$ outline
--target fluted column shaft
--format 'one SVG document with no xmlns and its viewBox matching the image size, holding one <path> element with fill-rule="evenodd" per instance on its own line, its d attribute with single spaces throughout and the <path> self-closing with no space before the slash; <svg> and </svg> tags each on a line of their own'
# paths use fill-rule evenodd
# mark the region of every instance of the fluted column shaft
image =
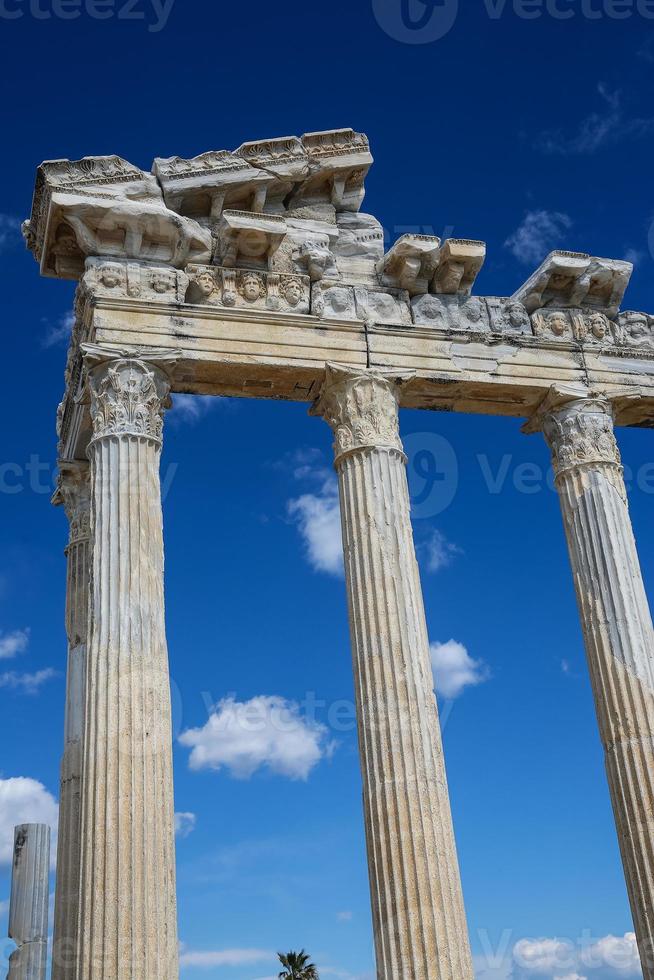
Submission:
<svg viewBox="0 0 654 980">
<path fill-rule="evenodd" d="M 406 468 L 398 427 L 398 382 L 375 371 L 358 373 L 328 365 L 326 382 L 314 412 L 323 415 L 335 431 L 335 455 L 339 481 L 345 566 L 351 631 L 369 868 L 378 980 L 471 980 L 473 972 L 450 807 L 436 701 L 433 691 L 425 613 L 412 533 Z"/>
<path fill-rule="evenodd" d="M 8 980 L 45 980 L 47 960 L 50 845 L 50 827 L 44 824 L 25 824 L 15 826 L 9 923 L 9 935 L 17 945 L 17 949 L 10 955 Z"/>
<path fill-rule="evenodd" d="M 620 456 L 614 434 L 612 405 L 600 397 L 570 400 L 544 414 L 540 423 L 552 453 L 582 626 L 611 797 L 637 939 L 645 980 L 654 980 L 654 632 L 630 518 Z"/>
<path fill-rule="evenodd" d="M 90 492 L 88 463 L 59 462 L 60 476 L 54 503 L 63 503 L 69 522 L 69 542 L 66 550 L 67 560 L 66 623 L 68 642 L 64 748 L 60 777 L 60 795 L 52 969 L 52 980 L 75 980 L 80 888 L 80 842 L 82 755 L 89 591 L 90 553 Z"/>
<path fill-rule="evenodd" d="M 164 619 L 162 518 L 159 467 L 164 408 L 170 388 L 163 355 L 160 361 L 119 358 L 89 368 L 93 436 L 90 444 L 92 557 L 91 620 L 87 675 L 83 792 L 79 956 L 77 980 L 174 980 L 178 977 L 170 691 Z"/>
</svg>

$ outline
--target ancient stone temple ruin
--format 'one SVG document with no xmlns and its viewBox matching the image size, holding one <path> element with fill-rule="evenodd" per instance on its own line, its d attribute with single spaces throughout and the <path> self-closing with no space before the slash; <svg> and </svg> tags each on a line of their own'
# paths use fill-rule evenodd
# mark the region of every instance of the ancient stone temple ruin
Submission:
<svg viewBox="0 0 654 980">
<path fill-rule="evenodd" d="M 64 397 L 58 413 L 60 480 L 55 502 L 64 504 L 69 520 L 67 625 L 69 652 L 54 939 L 54 980 L 172 980 L 178 976 L 169 677 L 164 621 L 163 550 L 159 473 L 165 411 L 174 392 L 304 401 L 332 427 L 340 493 L 377 969 L 379 980 L 472 980 L 473 974 L 414 544 L 398 412 L 403 407 L 495 414 L 526 420 L 525 432 L 542 432 L 552 452 L 629 895 L 646 980 L 654 980 L 654 636 L 629 515 L 615 425 L 650 425 L 654 416 L 654 316 L 620 309 L 632 269 L 628 262 L 563 251 L 551 253 L 528 280 L 504 297 L 473 294 L 486 251 L 481 241 L 405 234 L 386 251 L 379 220 L 360 210 L 372 157 L 366 136 L 344 129 L 249 143 L 188 159 L 156 159 L 149 174 L 115 156 L 45 162 L 38 170 L 31 216 L 23 231 L 44 276 L 79 280 Z"/>
</svg>

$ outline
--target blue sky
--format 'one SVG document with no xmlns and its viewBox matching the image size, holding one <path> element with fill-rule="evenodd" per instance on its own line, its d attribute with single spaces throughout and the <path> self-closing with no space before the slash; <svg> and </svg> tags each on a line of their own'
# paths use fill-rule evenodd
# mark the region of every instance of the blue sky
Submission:
<svg viewBox="0 0 654 980">
<path fill-rule="evenodd" d="M 651 310 L 654 27 L 646 0 L 561 0 L 555 5 L 443 0 L 426 8 L 417 0 L 387 0 L 229 4 L 176 0 L 170 8 L 86 0 L 0 0 L 3 172 L 0 188 L 0 244 L 3 277 L 4 418 L 0 456 L 0 934 L 5 933 L 10 829 L 18 819 L 56 819 L 64 687 L 65 516 L 48 504 L 55 464 L 54 416 L 62 385 L 71 284 L 42 280 L 16 229 L 29 210 L 35 167 L 43 159 L 115 152 L 148 170 L 154 157 L 236 147 L 245 140 L 349 125 L 369 133 L 374 157 L 364 207 L 382 220 L 390 242 L 407 230 L 487 240 L 489 257 L 476 285 L 479 293 L 511 294 L 553 246 L 635 261 L 627 308 Z M 179 917 L 184 979 L 258 980 L 275 975 L 274 950 L 306 946 L 327 978 L 372 980 L 373 960 L 344 584 L 340 571 L 329 430 L 298 404 L 180 399 L 168 417 L 163 462 L 168 637 L 174 698 Z M 444 692 L 444 739 L 469 921 L 479 980 L 609 980 L 639 976 L 556 494 L 547 481 L 549 460 L 541 437 L 520 435 L 520 421 L 404 411 L 415 524 L 435 666 Z M 630 501 L 648 590 L 654 591 L 654 450 L 650 432 L 622 430 L 618 437 L 630 475 Z M 244 746 L 237 721 L 247 702 L 264 720 L 261 737 Z M 265 722 L 279 711 L 286 714 L 283 738 Z"/>
</svg>

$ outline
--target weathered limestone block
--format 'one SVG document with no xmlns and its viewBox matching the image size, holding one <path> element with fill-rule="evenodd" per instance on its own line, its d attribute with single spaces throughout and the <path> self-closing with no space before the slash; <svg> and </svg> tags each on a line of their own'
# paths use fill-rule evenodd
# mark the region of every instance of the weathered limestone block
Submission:
<svg viewBox="0 0 654 980">
<path fill-rule="evenodd" d="M 301 139 L 308 160 L 309 174 L 298 186 L 289 200 L 289 208 L 320 205 L 330 203 L 340 212 L 355 212 L 359 210 L 365 195 L 364 181 L 373 160 L 366 135 L 346 128 L 342 129 L 304 134 Z"/>
<path fill-rule="evenodd" d="M 162 517 L 159 466 L 164 408 L 168 403 L 174 352 L 150 350 L 145 360 L 86 346 L 93 437 L 89 447 L 92 493 L 92 562 L 88 672 L 81 836 L 81 891 L 77 978 L 96 980 L 178 980 L 178 956 L 176 916 L 170 689 L 164 615 Z"/>
<path fill-rule="evenodd" d="M 10 955 L 8 980 L 45 980 L 47 959 L 49 876 L 50 854 L 50 828 L 43 824 L 22 824 L 15 828 L 8 935 L 16 943 L 17 949 Z"/>
<path fill-rule="evenodd" d="M 448 239 L 443 244 L 439 254 L 439 260 L 430 287 L 431 292 L 438 294 L 466 296 L 470 295 L 478 274 L 484 263 L 486 252 L 486 243 L 472 240 L 456 239 Z"/>
<path fill-rule="evenodd" d="M 382 284 L 407 290 L 411 296 L 427 293 L 440 258 L 440 239 L 433 236 L 414 234 L 405 234 L 398 239 L 389 251 L 375 265 Z"/>
<path fill-rule="evenodd" d="M 244 159 L 226 150 L 206 152 L 188 160 L 176 156 L 168 158 L 155 158 L 153 165 L 153 171 L 161 185 L 165 202 L 169 208 L 194 219 L 204 227 L 215 228 L 225 207 L 256 212 L 263 211 L 268 189 L 275 179 L 272 175 L 253 167 Z"/>
<path fill-rule="evenodd" d="M 336 219 L 339 235 L 333 246 L 337 266 L 341 275 L 346 281 L 377 287 L 379 283 L 376 269 L 377 263 L 384 255 L 384 233 L 381 224 L 374 216 L 362 213 L 337 213 Z"/>
<path fill-rule="evenodd" d="M 87 258 L 85 265 L 85 272 L 82 280 L 84 287 L 96 296 L 127 296 L 149 301 L 177 304 L 183 302 L 188 286 L 188 276 L 183 272 L 170 267 L 142 263 L 122 261 L 111 261 L 99 258 Z"/>
<path fill-rule="evenodd" d="M 78 161 L 52 161 L 42 164 L 38 172 L 31 217 L 23 227 L 28 246 L 39 262 L 44 275 L 70 279 L 80 278 L 84 270 L 84 259 L 88 256 L 101 256 L 159 262 L 179 267 L 191 260 L 208 260 L 211 253 L 211 235 L 190 218 L 185 218 L 166 208 L 156 179 L 118 157 L 88 157 Z"/>
<path fill-rule="evenodd" d="M 308 177 L 310 169 L 306 151 L 301 140 L 292 136 L 259 141 L 246 142 L 234 151 L 234 155 L 241 158 L 254 168 L 270 175 L 272 179 L 267 186 L 265 205 L 266 211 L 283 212 L 285 200 L 298 183 Z"/>
<path fill-rule="evenodd" d="M 313 283 L 323 278 L 336 279 L 340 276 L 336 263 L 333 247 L 339 235 L 335 211 L 331 206 L 323 211 L 313 212 L 309 209 L 297 209 L 284 214 L 288 230 L 286 240 L 288 244 L 294 271 L 308 274 Z"/>
<path fill-rule="evenodd" d="M 367 323 L 411 325 L 411 316 L 408 291 L 399 289 L 393 290 L 370 289 L 363 286 L 355 286 L 354 289 L 357 317 Z"/>
<path fill-rule="evenodd" d="M 551 450 L 577 596 L 615 820 L 643 972 L 645 980 L 654 979 L 654 783 L 654 631 L 632 528 L 619 450 L 614 436 L 613 407 L 607 398 L 576 387 L 556 386 L 524 431 L 542 430 Z"/>
<path fill-rule="evenodd" d="M 532 335 L 531 322 L 526 310 L 522 304 L 508 297 L 486 297 L 485 301 L 488 308 L 491 332 L 506 335 Z"/>
<path fill-rule="evenodd" d="M 602 312 L 612 319 L 618 312 L 633 270 L 633 265 L 626 261 L 593 257 L 587 254 L 557 250 L 552 252 L 526 283 L 515 292 L 513 298 L 523 303 L 530 314 L 541 308 L 578 308 Z"/>
<path fill-rule="evenodd" d="M 335 319 L 358 320 L 358 315 L 354 287 L 342 284 L 338 281 L 333 281 L 324 279 L 312 285 L 311 313 L 322 319 Z"/>
<path fill-rule="evenodd" d="M 88 463 L 60 461 L 58 487 L 53 499 L 55 505 L 63 504 L 69 521 L 69 542 L 67 548 L 66 626 L 68 641 L 64 749 L 61 765 L 60 794 L 52 967 L 52 980 L 75 980 L 80 888 L 81 808 L 82 755 L 84 724 L 90 561 L 90 487 Z"/>
<path fill-rule="evenodd" d="M 271 269 L 274 255 L 285 237 L 288 230 L 285 220 L 281 215 L 267 214 L 257 214 L 250 212 L 231 210 L 224 210 L 218 230 L 217 264 L 227 267 L 238 267 L 265 269 Z"/>
<path fill-rule="evenodd" d="M 244 270 L 227 269 L 213 266 L 188 265 L 187 269 L 189 284 L 185 302 L 245 308 L 265 309 L 290 313 L 308 313 L 310 305 L 310 282 L 307 276 L 290 275 Z"/>
<path fill-rule="evenodd" d="M 378 980 L 472 980 L 473 973 L 452 822 L 436 701 L 433 690 L 424 607 L 412 533 L 405 457 L 399 435 L 398 408 L 400 389 L 411 376 L 369 370 L 357 371 L 327 364 L 325 384 L 311 413 L 323 416 L 334 431 L 335 465 L 338 473 L 355 684 L 377 972 Z"/>
<path fill-rule="evenodd" d="M 648 314 L 632 311 L 625 311 L 617 316 L 612 326 L 614 340 L 616 344 L 645 350 L 654 348 L 654 317 Z"/>
</svg>

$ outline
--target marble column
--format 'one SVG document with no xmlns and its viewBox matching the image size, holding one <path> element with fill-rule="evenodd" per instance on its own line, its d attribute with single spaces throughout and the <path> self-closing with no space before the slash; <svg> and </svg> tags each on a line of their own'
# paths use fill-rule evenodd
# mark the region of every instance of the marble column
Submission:
<svg viewBox="0 0 654 980">
<path fill-rule="evenodd" d="M 52 968 L 52 980 L 75 980 L 77 933 L 79 911 L 81 791 L 85 676 L 86 668 L 90 557 L 90 492 L 88 463 L 61 461 L 59 465 L 60 476 L 53 502 L 64 506 L 69 522 L 69 542 L 66 550 L 67 562 L 66 623 L 68 643 L 64 747 L 60 776 L 60 795 Z"/>
<path fill-rule="evenodd" d="M 135 356 L 118 356 L 108 361 L 99 349 L 86 348 L 86 360 L 91 404 L 92 438 L 90 442 L 92 562 L 89 648 L 88 652 L 82 795 L 81 906 L 76 980 L 175 980 L 178 976 L 170 687 L 164 617 L 162 515 L 159 470 L 164 408 L 168 401 L 170 359 L 152 352 L 145 361 Z"/>
<path fill-rule="evenodd" d="M 600 396 L 577 397 L 560 388 L 553 391 L 535 420 L 526 427 L 527 432 L 540 427 L 551 449 L 577 597 L 614 814 L 642 966 L 645 980 L 654 980 L 654 632 L 631 523 L 619 451 L 614 434 L 612 403 Z"/>
<path fill-rule="evenodd" d="M 9 935 L 17 945 L 17 949 L 10 955 L 8 980 L 45 980 L 47 960 L 50 847 L 50 827 L 44 824 L 23 824 L 15 827 L 9 919 Z"/>
<path fill-rule="evenodd" d="M 424 607 L 412 532 L 405 457 L 399 435 L 398 400 L 402 378 L 374 371 L 357 371 L 328 364 L 324 388 L 312 411 L 323 416 L 335 432 L 335 464 L 339 478 L 344 554 L 353 657 L 366 832 L 378 980 L 472 980 L 473 973 L 431 667 Z"/>
</svg>

